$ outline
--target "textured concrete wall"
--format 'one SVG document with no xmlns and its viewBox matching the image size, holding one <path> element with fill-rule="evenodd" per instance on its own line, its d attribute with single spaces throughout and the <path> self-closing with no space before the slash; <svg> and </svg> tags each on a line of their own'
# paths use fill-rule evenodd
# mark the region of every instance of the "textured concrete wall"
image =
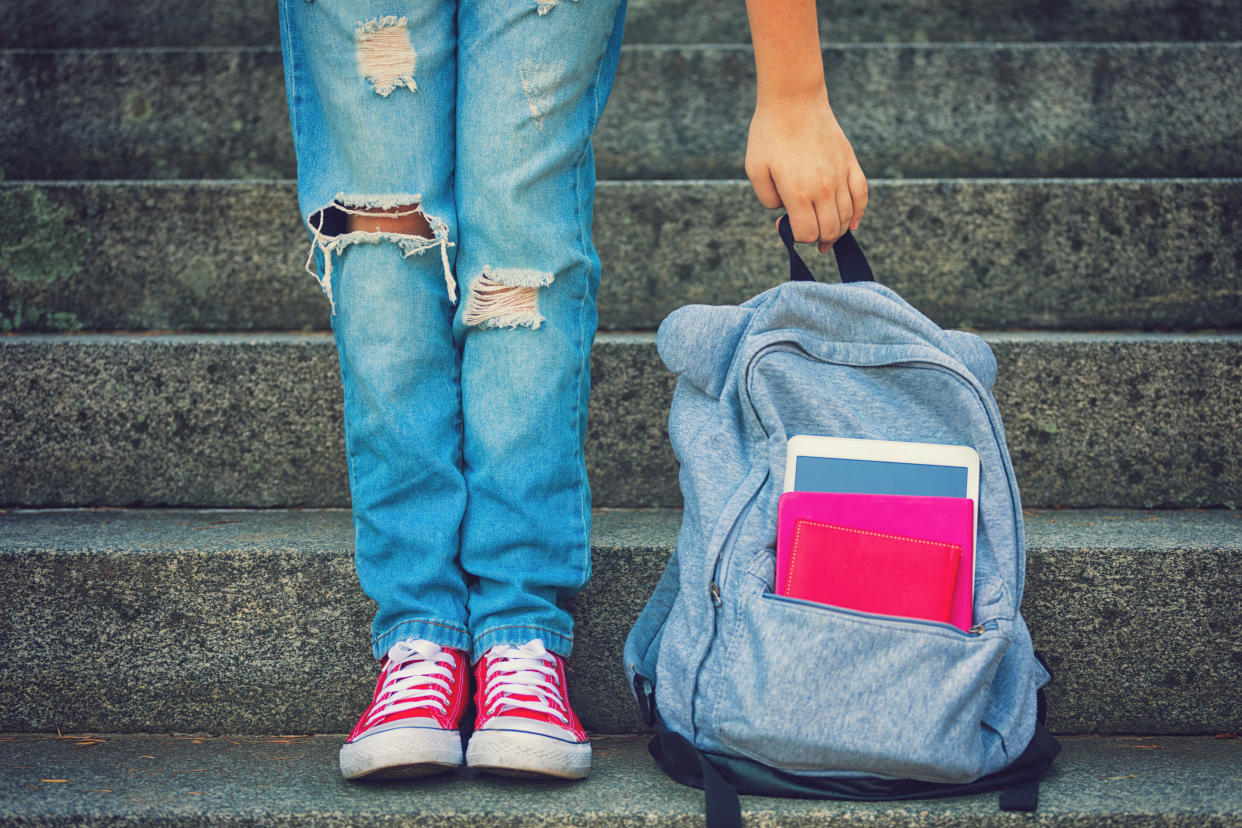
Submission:
<svg viewBox="0 0 1242 828">
<path fill-rule="evenodd" d="M 1242 325 L 1242 179 L 1004 180 L 872 181 L 868 214 L 858 236 L 879 278 L 942 326 L 999 329 L 1215 328 Z M 24 254 L 0 253 L 0 330 L 327 330 L 329 310 L 317 284 L 303 269 L 310 241 L 300 222 L 292 183 L 213 182 L 0 183 L 0 221 Z M 671 310 L 688 303 L 735 304 L 786 279 L 787 257 L 770 224 L 775 214 L 762 208 L 746 182 L 601 182 L 593 231 L 604 269 L 598 302 L 604 330 L 654 329 Z M 803 249 L 820 279 L 837 280 L 832 258 Z M 246 221 L 220 220 L 223 215 L 246 216 Z"/>
<path fill-rule="evenodd" d="M 338 369 L 332 340 L 327 334 L 27 336 L 0 337 L 0 505 L 332 506 L 348 503 Z M 989 337 L 999 362 L 997 396 L 1026 506 L 1199 507 L 1242 501 L 1242 335 L 998 334 Z M 665 427 L 674 379 L 659 361 L 652 334 L 606 334 L 594 348 L 587 460 L 597 507 L 679 506 L 680 496 Z"/>
<path fill-rule="evenodd" d="M 1052 6 L 1040 0 L 997 0 L 984 6 L 971 0 L 883 0 L 863 4 L 846 0 L 819 0 L 820 36 L 827 41 L 903 42 L 993 40 L 1009 41 L 1082 40 L 1115 41 L 1144 40 L 1204 41 L 1238 39 L 1242 34 L 1242 24 L 1230 0 L 1200 0 L 1191 4 L 1174 0 L 1095 0 Z M 13 0 L 0 8 L 0 48 L 265 46 L 279 43 L 276 5 L 235 0 L 195 2 L 188 0 L 142 0 L 121 4 L 97 0 L 76 3 L 69 0 Z M 720 2 L 709 5 L 693 0 L 629 0 L 625 41 L 632 43 L 733 43 L 745 41 L 749 34 L 742 2 Z"/>
<path fill-rule="evenodd" d="M 352 565 L 352 528 L 348 512 L 101 511 L 0 514 L 0 607 L 6 619 L 0 643 L 0 730 L 279 732 L 346 732 L 368 699 L 375 668 L 367 644 L 372 606 L 358 588 Z M 1057 732 L 1222 732 L 1242 721 L 1242 667 L 1236 636 L 1242 617 L 1236 597 L 1242 586 L 1242 519 L 1236 511 L 1199 513 L 1051 512 L 1029 516 L 1028 588 L 1023 607 L 1038 648 L 1046 654 L 1057 678 L 1049 688 L 1050 724 Z M 663 569 L 676 537 L 679 513 L 602 511 L 594 515 L 594 578 L 570 606 L 577 620 L 575 652 L 569 669 L 571 699 L 587 727 L 597 732 L 627 732 L 641 727 L 619 660 L 624 638 Z"/>
<path fill-rule="evenodd" d="M 889 178 L 977 176 L 1236 176 L 1241 172 L 1235 114 L 1242 106 L 1242 86 L 1237 81 L 1242 44 L 869 45 L 826 48 L 823 57 L 832 104 L 868 175 Z M 7 148 L 2 168 L 5 179 L 286 178 L 295 173 L 279 53 L 272 49 L 181 50 L 0 51 L 0 139 Z M 742 178 L 746 131 L 753 106 L 754 67 L 751 49 L 742 46 L 632 47 L 623 50 L 614 91 L 594 139 L 600 178 Z M 515 81 L 515 106 L 522 101 Z"/>
</svg>

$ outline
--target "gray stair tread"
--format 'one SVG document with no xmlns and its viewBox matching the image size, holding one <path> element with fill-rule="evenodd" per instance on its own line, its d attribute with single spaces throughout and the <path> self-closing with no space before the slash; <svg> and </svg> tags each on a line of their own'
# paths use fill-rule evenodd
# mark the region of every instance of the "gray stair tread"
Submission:
<svg viewBox="0 0 1242 828">
<path fill-rule="evenodd" d="M 339 506 L 347 503 L 339 369 L 331 334 L 29 334 L 0 339 L 0 505 L 51 506 L 138 505 L 235 506 Z M 1233 504 L 1242 488 L 1242 334 L 1006 333 L 985 336 L 999 360 L 996 394 L 1026 506 L 1198 507 Z M 597 507 L 679 507 L 680 497 L 666 426 L 674 379 L 658 359 L 654 334 L 600 335 L 592 352 L 592 397 L 586 455 Z"/>
<path fill-rule="evenodd" d="M 1242 291 L 1237 262 L 1242 260 L 1242 179 L 1070 180 L 872 180 L 868 214 L 858 236 L 878 277 L 943 327 L 1010 328 L 1202 328 L 1242 326 Z M 0 257 L 0 329 L 327 330 L 329 308 L 316 281 L 303 270 L 310 242 L 298 216 L 294 184 L 290 182 L 124 182 L 0 183 L 0 215 L 38 254 L 28 258 Z M 654 329 L 670 311 L 685 303 L 736 304 L 782 280 L 788 272 L 784 250 L 770 228 L 774 213 L 761 207 L 746 181 L 604 182 L 599 185 L 594 230 L 604 270 L 598 300 L 602 330 Z M 805 250 L 820 278 L 837 279 L 832 259 Z M 222 203 L 247 222 L 203 222 Z"/>
<path fill-rule="evenodd" d="M 900 0 L 878 4 L 819 0 L 821 38 L 831 41 L 938 41 L 989 40 L 1210 41 L 1242 38 L 1242 25 L 1230 0 L 1094 0 L 1052 7 L 1023 0 L 990 3 L 984 15 L 976 4 Z M 0 46 L 31 48 L 279 45 L 277 4 L 224 0 L 204 2 L 142 0 L 119 5 L 101 0 L 15 0 L 0 7 Z M 743 2 L 720 2 L 709 6 L 689 0 L 629 0 L 625 38 L 627 43 L 741 42 L 749 38 Z"/>
<path fill-rule="evenodd" d="M 856 45 L 825 48 L 825 70 L 833 107 L 871 177 L 1038 176 L 1237 176 L 1239 141 L 1234 115 L 1242 105 L 1242 87 L 1236 81 L 1242 43 Z M 0 137 L 7 149 L 3 172 L 6 180 L 98 178 L 281 178 L 295 175 L 279 51 L 269 48 L 0 51 L 0 99 L 6 102 Z M 595 136 L 596 160 L 601 178 L 742 178 L 745 139 L 753 104 L 753 59 L 749 46 L 683 46 L 628 46 L 623 50 L 615 90 Z"/>
<path fill-rule="evenodd" d="M 0 509 L 0 543 L 4 554 L 90 554 L 127 552 L 158 555 L 173 552 L 256 554 L 280 552 L 315 555 L 336 555 L 353 548 L 353 529 L 348 508 L 273 509 L 150 509 L 110 507 L 106 508 Z M 1219 509 L 1151 510 L 1097 509 L 1028 509 L 1024 510 L 1028 549 L 1040 552 L 1069 549 L 1105 554 L 1125 552 L 1154 554 L 1210 549 L 1242 554 L 1242 510 Z M 592 510 L 592 547 L 610 555 L 637 549 L 673 550 L 682 515 L 681 510 L 599 508 Z"/>
<path fill-rule="evenodd" d="M 0 610 L 7 624 L 0 674 L 24 679 L 0 684 L 0 730 L 329 732 L 349 729 L 371 691 L 375 668 L 368 646 L 372 605 L 360 592 L 354 572 L 352 522 L 346 510 L 96 510 L 13 510 L 0 516 Z M 1233 730 L 1242 718 L 1242 668 L 1235 641 L 1242 622 L 1242 511 L 1184 511 L 1049 510 L 1027 512 L 1028 582 L 1023 608 L 1035 641 L 1057 678 L 1048 689 L 1051 728 L 1058 732 L 1195 733 Z M 594 577 L 569 606 L 576 619 L 575 652 L 569 666 L 571 699 L 587 727 L 598 732 L 629 732 L 642 727 L 619 662 L 625 637 L 657 581 L 676 542 L 679 511 L 596 510 L 592 534 Z M 88 639 L 90 647 L 67 646 Z"/>
<path fill-rule="evenodd" d="M 325 825 L 372 824 L 506 826 L 680 826 L 702 824 L 703 792 L 673 782 L 652 762 L 641 737 L 602 737 L 593 741 L 594 757 L 591 777 L 576 783 L 512 780 L 461 771 L 421 780 L 361 785 L 342 781 L 335 764 L 341 736 L 247 737 L 105 736 L 61 739 L 18 734 L 2 737 L 7 766 L 0 776 L 0 818 L 11 824 L 50 825 L 121 823 L 130 825 L 312 822 Z M 1242 742 L 1204 737 L 1076 737 L 1063 740 L 1063 750 L 1041 788 L 1037 813 L 1021 816 L 1025 825 L 1160 826 L 1242 826 Z M 745 824 L 782 826 L 857 825 L 913 825 L 1010 826 L 1015 816 L 998 811 L 996 793 L 948 799 L 869 803 L 742 797 Z"/>
</svg>

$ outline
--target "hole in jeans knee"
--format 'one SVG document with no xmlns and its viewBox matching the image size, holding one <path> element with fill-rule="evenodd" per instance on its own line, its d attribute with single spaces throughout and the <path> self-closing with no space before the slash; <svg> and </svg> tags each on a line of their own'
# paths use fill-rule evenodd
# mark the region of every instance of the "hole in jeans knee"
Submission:
<svg viewBox="0 0 1242 828">
<path fill-rule="evenodd" d="M 346 218 L 347 232 L 361 232 L 396 233 L 427 238 L 434 236 L 429 222 L 417 204 L 399 206 L 391 209 L 371 208 L 349 212 Z"/>
<path fill-rule="evenodd" d="M 332 313 L 336 311 L 331 288 L 332 260 L 354 243 L 394 243 L 406 257 L 425 252 L 434 247 L 439 249 L 449 301 L 456 301 L 456 281 L 452 271 L 448 251 L 448 226 L 441 218 L 428 215 L 422 210 L 421 195 L 363 195 L 349 196 L 340 192 L 331 203 L 308 216 L 307 223 L 314 239 L 305 269 L 316 277 L 332 305 Z M 322 254 L 323 274 L 313 268 L 316 250 Z"/>
<path fill-rule="evenodd" d="M 478 278 L 472 283 L 463 313 L 463 323 L 469 327 L 514 327 L 523 326 L 537 329 L 544 320 L 537 309 L 538 289 L 552 281 L 552 274 L 528 269 L 494 269 L 487 266 Z"/>
<path fill-rule="evenodd" d="M 372 233 L 392 233 L 433 239 L 435 234 L 419 203 L 416 202 L 386 207 L 355 207 L 334 203 L 311 215 L 310 222 L 323 236 L 331 238 L 357 232 Z"/>
</svg>

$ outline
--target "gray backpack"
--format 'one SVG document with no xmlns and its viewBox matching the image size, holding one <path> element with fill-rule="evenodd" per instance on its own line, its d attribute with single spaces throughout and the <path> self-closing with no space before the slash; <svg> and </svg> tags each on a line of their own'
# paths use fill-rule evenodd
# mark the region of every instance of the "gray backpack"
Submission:
<svg viewBox="0 0 1242 828">
<path fill-rule="evenodd" d="M 650 751 L 672 777 L 707 790 L 709 825 L 740 825 L 736 792 L 856 799 L 920 798 L 1000 789 L 1002 809 L 1034 810 L 1038 781 L 1060 748 L 1042 727 L 1042 686 L 1049 680 L 1019 610 L 1025 575 L 1023 517 L 1000 416 L 991 393 L 997 362 L 983 339 L 970 333 L 942 330 L 890 289 L 875 282 L 861 250 L 848 232 L 834 247 L 843 284 L 816 283 L 794 248 L 787 217 L 779 226 L 791 260 L 791 280 L 736 306 L 687 305 L 670 314 L 657 333 L 660 357 L 678 377 L 669 420 L 670 440 L 679 462 L 684 515 L 674 556 L 625 643 L 625 670 L 648 722 L 658 728 Z M 782 599 L 773 594 L 777 503 L 782 487 L 787 439 L 795 433 L 973 446 L 980 456 L 979 522 L 975 564 L 974 627 L 969 634 L 946 624 L 867 616 Z"/>
</svg>

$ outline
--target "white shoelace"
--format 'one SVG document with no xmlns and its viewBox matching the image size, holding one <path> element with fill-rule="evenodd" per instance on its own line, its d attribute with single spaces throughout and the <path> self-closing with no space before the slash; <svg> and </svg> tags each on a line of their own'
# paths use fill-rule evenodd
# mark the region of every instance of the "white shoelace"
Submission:
<svg viewBox="0 0 1242 828">
<path fill-rule="evenodd" d="M 376 698 L 384 700 L 373 708 L 362 729 L 368 727 L 390 714 L 420 708 L 434 709 L 446 714 L 449 704 L 449 696 L 452 691 L 454 658 L 434 643 L 422 639 L 401 641 L 393 645 L 387 652 L 389 672 Z"/>
<path fill-rule="evenodd" d="M 563 711 L 566 705 L 557 682 L 557 670 L 554 661 L 539 638 L 522 645 L 498 645 L 489 649 L 485 657 L 489 659 L 484 706 L 490 715 L 520 708 L 551 715 L 564 724 L 568 724 L 568 718 Z M 514 696 L 534 697 L 530 698 L 514 698 Z"/>
</svg>

